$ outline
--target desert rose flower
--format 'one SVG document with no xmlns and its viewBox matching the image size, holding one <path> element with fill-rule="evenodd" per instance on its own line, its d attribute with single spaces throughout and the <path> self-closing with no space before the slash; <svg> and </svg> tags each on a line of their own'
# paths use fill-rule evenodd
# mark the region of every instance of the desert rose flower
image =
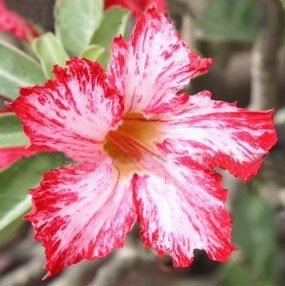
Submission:
<svg viewBox="0 0 285 286">
<path fill-rule="evenodd" d="M 142 11 L 146 10 L 146 8 L 151 7 L 149 6 L 155 5 L 158 10 L 164 12 L 166 11 L 166 4 L 165 0 L 105 0 L 105 9 L 107 9 L 113 6 L 121 6 L 132 11 L 133 16 L 135 17 Z"/>
<path fill-rule="evenodd" d="M 0 30 L 3 31 L 8 32 L 12 34 L 17 38 L 27 41 L 31 38 L 37 37 L 39 35 L 34 27 L 30 22 L 19 15 L 15 12 L 10 10 L 5 7 L 3 0 L 0 0 Z"/>
<path fill-rule="evenodd" d="M 234 175 L 246 180 L 257 172 L 263 156 L 277 140 L 272 123 L 272 111 L 253 111 L 237 108 L 235 104 L 211 100 L 210 92 L 204 91 L 192 96 L 186 93 L 178 94 L 194 75 L 207 70 L 212 60 L 202 58 L 193 53 L 178 36 L 173 25 L 164 14 L 160 14 L 153 8 L 139 16 L 129 41 L 125 41 L 121 36 L 114 39 L 111 57 L 107 76 L 97 62 L 72 57 L 63 69 L 57 65 L 54 69 L 55 80 L 50 80 L 41 86 L 22 88 L 20 97 L 10 105 L 21 119 L 25 132 L 30 139 L 32 151 L 62 151 L 76 162 L 45 173 L 41 185 L 31 190 L 33 209 L 26 217 L 33 225 L 36 239 L 40 240 L 45 248 L 47 277 L 55 274 L 67 266 L 82 260 L 105 256 L 116 247 L 122 247 L 127 234 L 138 219 L 142 242 L 159 254 L 170 253 L 175 267 L 186 267 L 192 263 L 194 249 L 204 249 L 210 258 L 217 261 L 225 261 L 234 249 L 231 242 L 231 218 L 224 206 L 227 192 L 221 185 L 221 177 L 213 168 L 217 166 L 228 170 Z"/>
</svg>

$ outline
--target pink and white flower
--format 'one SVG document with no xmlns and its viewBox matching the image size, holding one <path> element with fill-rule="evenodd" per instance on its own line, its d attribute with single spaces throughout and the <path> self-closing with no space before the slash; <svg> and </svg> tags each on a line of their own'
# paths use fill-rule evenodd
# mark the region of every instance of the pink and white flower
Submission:
<svg viewBox="0 0 285 286">
<path fill-rule="evenodd" d="M 33 209 L 26 217 L 33 224 L 36 239 L 41 240 L 45 248 L 47 277 L 55 274 L 67 266 L 82 260 L 105 256 L 116 247 L 122 247 L 127 234 L 138 219 L 143 243 L 160 254 L 170 253 L 175 267 L 191 265 L 194 249 L 204 249 L 212 260 L 225 261 L 234 249 L 231 243 L 231 218 L 224 206 L 227 192 L 221 185 L 221 177 L 213 168 L 220 167 L 245 180 L 256 173 L 261 163 L 261 158 L 276 143 L 276 135 L 272 123 L 272 110 L 257 112 L 238 108 L 233 104 L 211 100 L 209 92 L 205 91 L 193 96 L 177 93 L 184 88 L 195 74 L 206 71 L 211 63 L 212 59 L 203 59 L 192 52 L 179 37 L 168 18 L 154 9 L 150 9 L 139 17 L 129 42 L 120 37 L 115 38 L 107 77 L 99 64 L 85 59 L 71 58 L 64 69 L 56 66 L 54 70 L 55 80 L 50 80 L 41 86 L 21 88 L 21 96 L 10 105 L 20 118 L 25 131 L 31 142 L 30 150 L 43 151 L 62 151 L 76 162 L 45 173 L 41 185 L 31 190 Z"/>
<path fill-rule="evenodd" d="M 27 41 L 32 38 L 39 36 L 39 35 L 35 28 L 29 21 L 25 19 L 15 12 L 10 10 L 5 7 L 3 0 L 0 0 L 0 30 L 3 31 L 8 32 L 12 34 L 17 38 Z"/>
</svg>

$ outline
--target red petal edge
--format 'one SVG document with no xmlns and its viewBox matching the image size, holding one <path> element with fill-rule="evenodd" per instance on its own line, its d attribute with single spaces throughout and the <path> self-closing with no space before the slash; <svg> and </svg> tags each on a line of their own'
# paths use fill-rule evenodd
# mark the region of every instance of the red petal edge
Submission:
<svg viewBox="0 0 285 286">
<path fill-rule="evenodd" d="M 168 114 L 162 115 L 157 121 L 161 126 L 160 142 L 156 142 L 156 146 L 164 155 L 177 156 L 188 156 L 206 167 L 211 169 L 217 166 L 230 171 L 233 175 L 241 178 L 246 181 L 252 176 L 256 174 L 262 163 L 262 156 L 266 154 L 277 141 L 276 131 L 273 125 L 273 110 L 261 111 L 252 111 L 236 107 L 236 103 L 228 103 L 221 101 L 215 101 L 210 98 L 211 94 L 207 91 L 203 91 L 196 95 L 188 97 L 184 104 L 182 104 Z"/>
<path fill-rule="evenodd" d="M 26 87 L 20 89 L 20 96 L 9 105 L 13 109 L 20 119 L 22 123 L 24 131 L 31 141 L 31 149 L 37 151 L 58 151 L 63 152 L 69 157 L 77 161 L 88 161 L 92 163 L 97 153 L 102 151 L 105 136 L 111 129 L 115 129 L 119 125 L 123 109 L 121 96 L 119 96 L 115 90 L 108 87 L 104 71 L 98 63 L 83 59 L 73 57 L 67 61 L 66 68 L 55 66 L 54 70 L 55 80 L 50 80 L 41 86 Z"/>
<path fill-rule="evenodd" d="M 97 257 L 104 257 L 117 247 L 123 247 L 125 236 L 132 228 L 136 219 L 132 193 L 132 183 L 131 178 L 125 178 L 121 176 L 118 170 L 113 167 L 108 159 L 99 159 L 96 166 L 92 166 L 84 164 L 64 166 L 59 169 L 45 173 L 40 186 L 31 190 L 33 207 L 31 212 L 24 217 L 32 223 L 35 233 L 35 239 L 40 240 L 45 248 L 46 262 L 45 267 L 48 271 L 45 278 L 55 275 L 66 266 L 76 263 L 84 259 L 92 260 Z"/>
<path fill-rule="evenodd" d="M 141 231 L 141 236 L 143 241 L 146 246 L 155 249 L 158 254 L 162 255 L 168 253 L 172 256 L 174 267 L 188 267 L 192 262 L 194 257 L 193 250 L 198 249 L 205 250 L 210 259 L 218 261 L 226 261 L 228 257 L 235 248 L 231 243 L 231 228 L 232 224 L 231 217 L 224 207 L 227 191 L 221 187 L 221 176 L 213 171 L 208 171 L 194 162 L 184 158 L 179 158 L 174 162 L 166 164 L 152 164 L 152 174 L 142 174 L 136 176 L 135 191 L 135 198 L 138 211 L 138 218 Z"/>
<path fill-rule="evenodd" d="M 147 117 L 167 112 L 177 107 L 179 101 L 176 95 L 180 91 L 186 86 L 194 75 L 206 71 L 212 63 L 212 59 L 202 58 L 189 49 L 178 34 L 173 24 L 168 17 L 152 8 L 147 10 L 146 13 L 141 13 L 134 28 L 129 41 L 127 42 L 121 37 L 116 37 L 113 42 L 111 57 L 108 70 L 110 84 L 116 87 L 124 97 L 125 112 L 142 113 Z"/>
</svg>

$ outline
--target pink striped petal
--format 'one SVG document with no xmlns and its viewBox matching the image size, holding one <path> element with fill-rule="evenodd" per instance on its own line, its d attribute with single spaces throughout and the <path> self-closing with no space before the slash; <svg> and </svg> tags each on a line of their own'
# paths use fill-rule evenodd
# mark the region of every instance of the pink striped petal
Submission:
<svg viewBox="0 0 285 286">
<path fill-rule="evenodd" d="M 91 260 L 97 257 L 102 257 L 110 253 L 113 248 L 123 246 L 125 237 L 134 225 L 136 218 L 133 201 L 131 177 L 124 177 L 112 164 L 111 160 L 107 158 L 97 158 L 97 164 L 90 165 L 83 163 L 76 165 L 64 166 L 59 169 L 45 173 L 43 180 L 38 188 L 31 190 L 33 205 L 33 209 L 25 218 L 32 222 L 35 232 L 35 239 L 41 240 L 44 247 L 47 261 L 45 267 L 48 271 L 46 278 L 52 276 L 67 266 L 85 259 Z"/>
<path fill-rule="evenodd" d="M 137 176 L 135 186 L 135 198 L 138 209 L 138 215 L 142 239 L 146 246 L 154 249 L 161 255 L 168 253 L 172 256 L 174 267 L 186 267 L 191 264 L 193 257 L 193 251 L 196 249 L 205 250 L 210 259 L 218 261 L 225 261 L 234 249 L 231 243 L 231 218 L 224 206 L 226 198 L 226 191 L 221 186 L 221 176 L 214 172 L 205 170 L 200 166 L 185 159 L 174 162 L 168 162 L 153 164 L 151 173 Z"/>
<path fill-rule="evenodd" d="M 157 123 L 160 123 L 160 138 L 157 144 L 158 148 L 166 154 L 171 154 L 175 156 L 188 156 L 200 163 L 211 168 L 217 166 L 228 170 L 234 175 L 246 180 L 256 173 L 260 166 L 262 161 L 262 156 L 267 153 L 276 142 L 277 139 L 275 130 L 273 126 L 272 110 L 258 112 L 237 108 L 235 104 L 231 104 L 224 102 L 211 100 L 209 92 L 205 91 L 194 96 L 190 96 L 186 103 L 167 115 L 161 116 Z"/>
<path fill-rule="evenodd" d="M 114 90 L 108 88 L 106 81 L 106 77 L 102 68 L 98 64 L 85 59 L 80 59 L 73 57 L 67 63 L 67 68 L 61 68 L 57 65 L 54 69 L 55 80 L 49 80 L 42 86 L 23 88 L 20 91 L 21 96 L 10 105 L 19 117 L 23 125 L 26 135 L 30 138 L 31 144 L 31 149 L 41 151 L 61 151 L 73 159 L 81 161 L 83 160 L 92 161 L 97 152 L 101 152 L 105 135 L 107 134 L 109 130 L 117 127 L 121 118 L 122 109 L 121 99 Z"/>
<path fill-rule="evenodd" d="M 27 148 L 26 146 L 21 146 L 19 147 L 14 147 L 4 148 L 0 148 L 0 169 L 5 168 L 12 164 L 13 163 L 17 160 L 21 159 L 23 157 L 29 156 L 35 153 L 35 152 L 28 149 Z"/>
<path fill-rule="evenodd" d="M 107 9 L 113 6 L 121 6 L 132 11 L 134 17 L 136 17 L 140 12 L 153 5 L 155 5 L 158 10 L 164 12 L 166 11 L 166 4 L 165 0 L 105 0 L 105 9 Z"/>
<path fill-rule="evenodd" d="M 6 8 L 3 2 L 3 0 L 0 0 L 0 30 L 11 33 L 12 34 L 17 38 L 27 41 L 32 38 L 36 37 L 40 36 L 39 35 L 35 28 L 30 22 L 19 15 L 17 13 Z"/>
<path fill-rule="evenodd" d="M 185 98 L 177 98 L 176 93 L 185 87 L 189 82 L 193 75 L 207 70 L 212 61 L 211 59 L 202 59 L 185 46 L 185 44 L 178 35 L 173 25 L 165 15 L 159 13 L 154 9 L 149 9 L 145 14 L 141 14 L 134 29 L 129 42 L 127 42 L 121 37 L 115 38 L 113 42 L 112 54 L 109 65 L 109 80 L 120 92 L 124 96 L 125 104 L 125 112 L 142 113 L 148 115 L 162 113 L 172 109 Z"/>
</svg>

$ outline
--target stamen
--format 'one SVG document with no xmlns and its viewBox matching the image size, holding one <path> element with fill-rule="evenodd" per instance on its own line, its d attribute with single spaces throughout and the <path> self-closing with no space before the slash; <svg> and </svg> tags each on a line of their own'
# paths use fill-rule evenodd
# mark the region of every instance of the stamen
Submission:
<svg viewBox="0 0 285 286">
<path fill-rule="evenodd" d="M 133 144 L 135 141 L 123 134 L 118 131 L 110 131 L 107 136 L 107 140 L 108 139 L 120 149 L 121 151 L 122 152 L 136 160 L 139 160 L 140 154 L 139 150 L 135 146 L 134 144 Z"/>
<path fill-rule="evenodd" d="M 143 168 L 142 163 L 141 163 L 146 156 L 153 156 L 158 157 L 155 151 L 154 146 L 154 141 L 158 139 L 159 130 L 158 129 L 159 124 L 156 122 L 149 121 L 139 114 L 125 114 L 122 123 L 117 130 L 113 130 L 108 133 L 105 139 L 104 150 L 114 161 L 118 168 L 130 169 L 134 170 L 134 167 L 136 170 Z"/>
</svg>

